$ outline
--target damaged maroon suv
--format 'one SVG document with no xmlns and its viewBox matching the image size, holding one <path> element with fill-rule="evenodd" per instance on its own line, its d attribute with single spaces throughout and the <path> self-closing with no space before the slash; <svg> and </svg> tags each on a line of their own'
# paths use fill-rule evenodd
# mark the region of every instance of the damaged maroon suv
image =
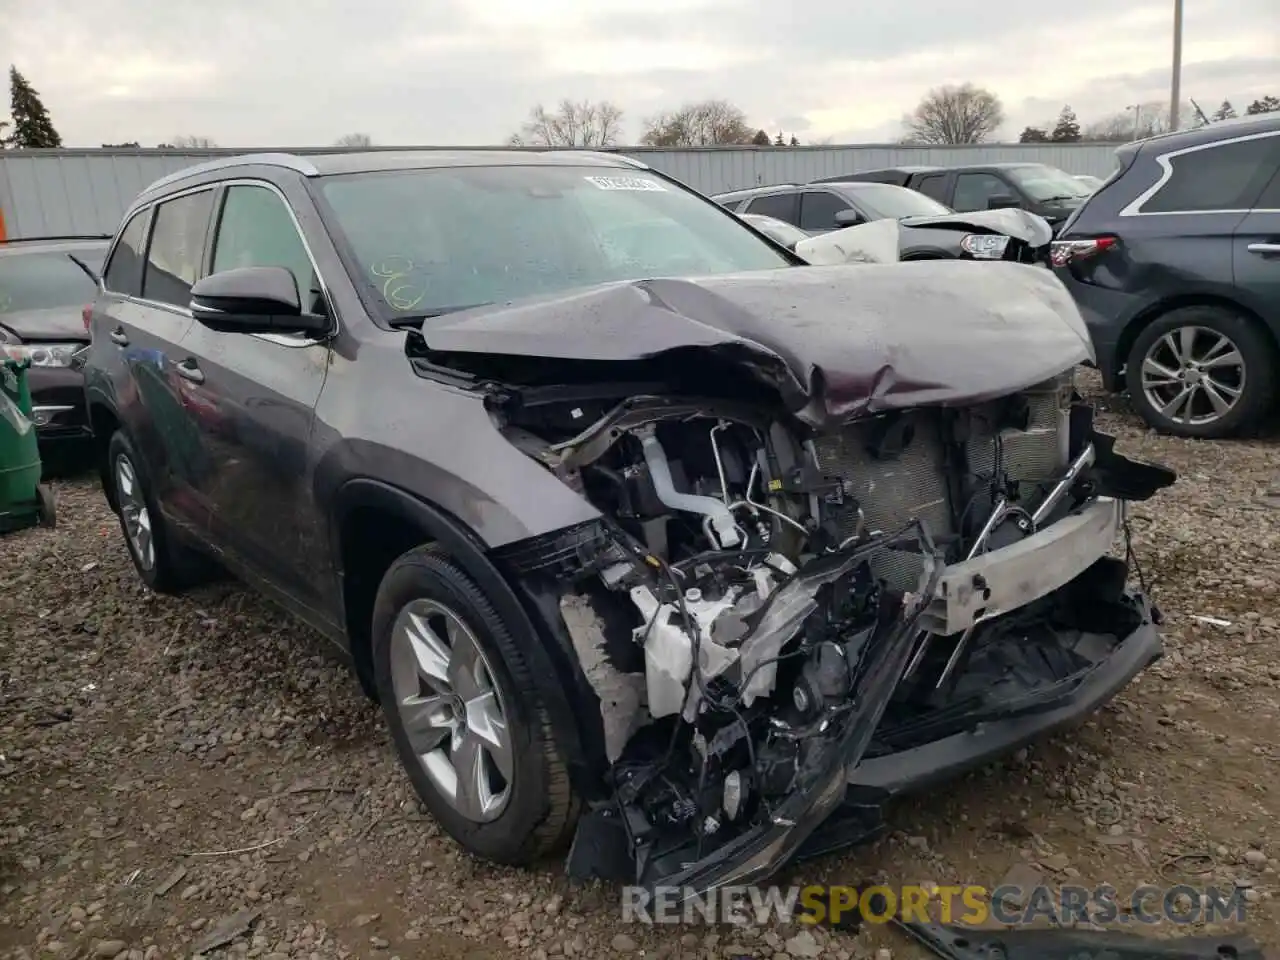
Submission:
<svg viewBox="0 0 1280 960">
<path fill-rule="evenodd" d="M 811 266 L 683 185 L 624 158 L 575 152 L 431 152 L 239 156 L 188 169 L 150 186 L 125 215 L 93 306 L 86 386 L 105 488 L 140 576 L 155 590 L 175 590 L 220 567 L 265 592 L 341 648 L 383 710 L 408 778 L 441 825 L 474 854 L 520 864 L 569 845 L 569 872 L 700 889 L 763 878 L 786 862 L 871 837 L 886 799 L 956 775 L 1097 708 L 1161 654 L 1157 615 L 1112 550 L 1126 533 L 1125 507 L 1175 482 L 1171 471 L 1121 457 L 1073 389 L 1072 370 L 1091 356 L 1088 334 L 1069 295 L 1050 272 L 1016 263 L 854 263 Z"/>
</svg>

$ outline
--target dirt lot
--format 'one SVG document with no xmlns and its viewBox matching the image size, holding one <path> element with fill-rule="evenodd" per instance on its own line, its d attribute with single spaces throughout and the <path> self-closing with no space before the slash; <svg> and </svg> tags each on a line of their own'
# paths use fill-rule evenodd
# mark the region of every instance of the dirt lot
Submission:
<svg viewBox="0 0 1280 960">
<path fill-rule="evenodd" d="M 253 929 L 210 955 L 324 958 L 354 956 L 464 958 L 870 956 L 882 945 L 913 955 L 882 928 L 854 936 L 798 928 L 621 927 L 615 889 L 568 887 L 555 863 L 535 873 L 495 868 L 465 857 L 420 811 L 392 757 L 379 715 L 308 631 L 236 585 L 219 585 L 177 600 L 149 595 L 140 587 L 95 481 L 63 482 L 59 529 L 18 534 L 0 542 L 0 957 L 174 957 L 192 954 L 226 917 L 248 909 Z M 1137 511 L 1135 530 L 1147 574 L 1167 615 L 1167 657 L 1093 720 L 938 793 L 894 810 L 894 834 L 874 846 L 795 871 L 797 880 L 998 883 L 1015 864 L 1031 864 L 1051 882 L 1110 883 L 1124 892 L 1141 883 L 1241 884 L 1249 891 L 1249 929 L 1260 941 L 1280 946 L 1275 811 L 1280 808 L 1280 659 L 1280 502 L 1276 442 L 1204 444 L 1157 438 L 1123 410 L 1104 416 L 1126 453 L 1166 461 L 1183 475 L 1175 488 Z M 1166 923 L 1157 935 L 1186 932 Z"/>
</svg>

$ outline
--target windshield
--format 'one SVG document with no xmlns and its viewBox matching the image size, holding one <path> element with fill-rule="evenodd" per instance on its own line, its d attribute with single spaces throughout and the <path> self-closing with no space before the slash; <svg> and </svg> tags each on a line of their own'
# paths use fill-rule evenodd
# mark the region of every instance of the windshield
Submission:
<svg viewBox="0 0 1280 960">
<path fill-rule="evenodd" d="M 65 252 L 14 253 L 0 256 L 0 315 L 29 311 L 70 307 L 82 307 L 94 299 L 96 285 Z M 101 270 L 103 252 L 98 250 L 75 251 L 75 256 L 96 272 Z"/>
<path fill-rule="evenodd" d="M 931 198 L 914 190 L 889 184 L 862 184 L 850 190 L 858 203 L 870 214 L 872 219 L 900 219 L 917 216 L 937 216 L 953 213 L 950 208 Z"/>
<path fill-rule="evenodd" d="M 338 232 L 343 235 L 385 318 L 432 315 L 461 307 L 551 293 L 606 282 L 669 276 L 694 276 L 787 267 L 792 263 L 722 208 L 649 173 L 599 167 L 498 166 L 426 169 L 333 176 L 319 182 Z"/>
<path fill-rule="evenodd" d="M 1062 170 L 1055 167 L 1037 164 L 1009 168 L 1007 172 L 1011 179 L 1032 199 L 1042 201 L 1088 197 L 1092 191 L 1089 186 Z"/>
</svg>

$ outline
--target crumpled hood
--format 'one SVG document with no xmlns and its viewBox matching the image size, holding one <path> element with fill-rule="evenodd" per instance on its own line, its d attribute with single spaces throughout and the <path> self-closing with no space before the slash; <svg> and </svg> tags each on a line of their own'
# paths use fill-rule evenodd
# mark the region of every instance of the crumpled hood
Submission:
<svg viewBox="0 0 1280 960">
<path fill-rule="evenodd" d="M 1023 390 L 1093 356 L 1087 329 L 1069 293 L 1049 270 L 1005 262 L 937 261 L 933 262 L 800 267 L 691 279 L 656 279 L 603 285 L 552 296 L 481 307 L 429 320 L 421 331 L 428 351 L 441 363 L 464 369 L 482 368 L 484 355 L 548 361 L 634 362 L 651 361 L 660 374 L 665 356 L 708 350 L 735 370 L 776 390 L 785 406 L 814 426 L 850 417 L 922 405 L 974 403 Z"/>
<path fill-rule="evenodd" d="M 955 228 L 1000 233 L 1025 242 L 1034 247 L 1039 247 L 1051 242 L 1053 231 L 1047 220 L 1038 215 L 1022 209 L 1006 208 L 939 215 L 903 218 L 900 222 L 905 226 L 919 227 Z"/>
<path fill-rule="evenodd" d="M 31 342 L 45 342 L 88 341 L 87 335 L 79 307 L 64 308 L 57 308 L 0 313 L 0 327 L 9 331 L 24 341 Z"/>
</svg>

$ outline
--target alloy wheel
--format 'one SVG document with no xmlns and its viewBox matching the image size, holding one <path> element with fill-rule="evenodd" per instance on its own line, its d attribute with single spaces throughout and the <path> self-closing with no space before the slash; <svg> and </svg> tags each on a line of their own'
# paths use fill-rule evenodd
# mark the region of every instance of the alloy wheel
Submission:
<svg viewBox="0 0 1280 960">
<path fill-rule="evenodd" d="M 126 535 L 139 565 L 147 572 L 154 568 L 156 559 L 151 517 L 134 467 L 127 456 L 121 455 L 116 458 L 115 468 L 116 488 L 118 493 L 120 512 L 124 522 Z"/>
<path fill-rule="evenodd" d="M 1246 384 L 1246 366 L 1241 351 L 1228 336 L 1206 327 L 1185 326 L 1166 333 L 1150 346 L 1141 363 L 1141 386 L 1147 400 L 1156 411 L 1174 422 L 1189 425 L 1204 425 L 1216 422 L 1229 414 L 1243 395 Z"/>
<path fill-rule="evenodd" d="M 390 655 L 391 678 L 399 720 L 421 766 L 445 800 L 462 816 L 476 823 L 490 822 L 502 814 L 510 796 L 515 759 L 505 706 L 488 661 L 473 631 L 454 610 L 434 600 L 418 599 L 406 605 L 398 615 L 392 631 Z"/>
</svg>

